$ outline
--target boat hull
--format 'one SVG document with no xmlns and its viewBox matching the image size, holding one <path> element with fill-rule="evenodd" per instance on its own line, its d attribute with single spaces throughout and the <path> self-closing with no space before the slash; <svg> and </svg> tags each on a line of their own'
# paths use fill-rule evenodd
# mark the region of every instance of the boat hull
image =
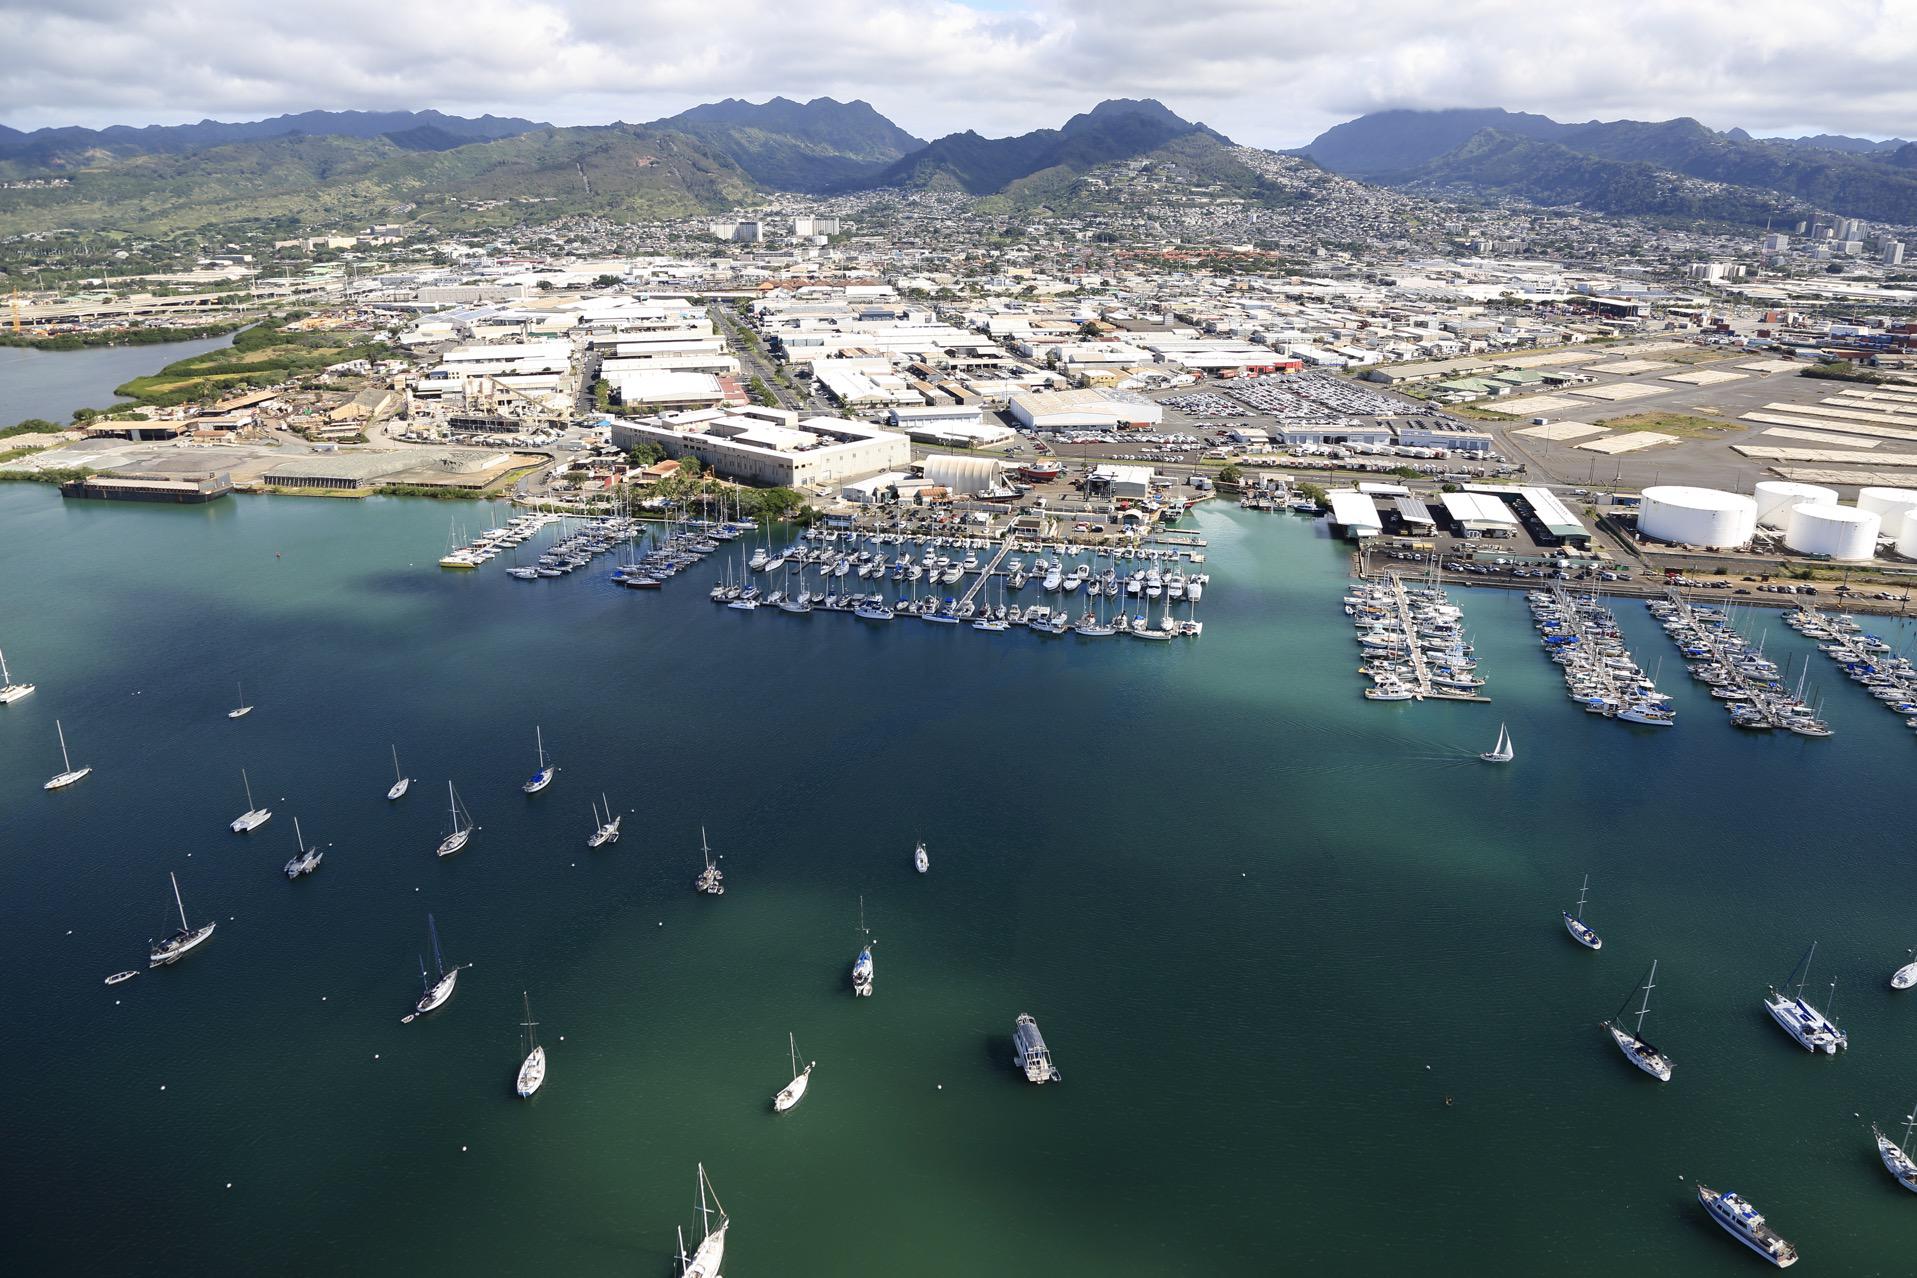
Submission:
<svg viewBox="0 0 1917 1278">
<path fill-rule="evenodd" d="M 89 775 L 92 770 L 90 766 L 59 773 L 43 784 L 43 789 L 49 791 L 66 788 L 77 783 Z"/>
<path fill-rule="evenodd" d="M 796 1107 L 804 1098 L 809 1084 L 810 1066 L 793 1079 L 791 1083 L 774 1098 L 773 1105 L 775 1112 L 786 1112 Z"/>
<path fill-rule="evenodd" d="M 456 854 L 465 848 L 470 838 L 471 830 L 460 830 L 446 837 L 438 846 L 436 855 L 443 858 Z"/>
<path fill-rule="evenodd" d="M 410 779 L 401 779 L 390 788 L 386 796 L 389 801 L 399 799 L 406 794 L 410 784 Z"/>
<path fill-rule="evenodd" d="M 176 936 L 175 941 L 155 948 L 150 952 L 150 969 L 173 964 L 205 943 L 214 933 L 217 924 L 210 923 L 196 931 Z"/>
<path fill-rule="evenodd" d="M 519 1097 L 528 1099 L 539 1090 L 545 1080 L 547 1067 L 544 1046 L 536 1046 L 522 1064 L 516 1080 L 516 1090 Z"/>
<path fill-rule="evenodd" d="M 415 1015 L 424 1015 L 440 1008 L 451 998 L 455 991 L 459 969 L 456 968 L 446 974 L 417 1001 L 415 1009 Z"/>
<path fill-rule="evenodd" d="M 522 789 L 526 794 L 533 794 L 544 790 L 551 784 L 558 769 L 555 765 L 540 770 L 534 774 L 523 784 Z"/>
<path fill-rule="evenodd" d="M 1654 1048 L 1614 1025 L 1606 1023 L 1605 1027 L 1624 1057 L 1642 1071 L 1662 1082 L 1669 1082 L 1672 1076 L 1672 1065 Z"/>
<path fill-rule="evenodd" d="M 266 809 L 254 809 L 243 814 L 230 823 L 230 829 L 236 833 L 247 833 L 258 828 L 270 820 L 272 813 Z"/>
</svg>

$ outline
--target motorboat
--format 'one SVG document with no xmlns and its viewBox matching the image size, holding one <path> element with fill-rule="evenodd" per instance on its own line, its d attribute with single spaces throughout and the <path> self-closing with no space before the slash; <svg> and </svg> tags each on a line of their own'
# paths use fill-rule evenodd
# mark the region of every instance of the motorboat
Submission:
<svg viewBox="0 0 1917 1278">
<path fill-rule="evenodd" d="M 1723 1229 L 1778 1267 L 1787 1267 L 1797 1262 L 1799 1257 L 1795 1248 L 1768 1226 L 1763 1216 L 1746 1200 L 1731 1192 L 1720 1193 L 1700 1183 L 1696 1188 L 1699 1201 Z"/>
</svg>

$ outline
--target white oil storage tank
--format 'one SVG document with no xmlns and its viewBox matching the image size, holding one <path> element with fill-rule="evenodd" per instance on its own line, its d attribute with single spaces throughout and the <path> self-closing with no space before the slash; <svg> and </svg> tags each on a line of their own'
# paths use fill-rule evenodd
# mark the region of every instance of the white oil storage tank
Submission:
<svg viewBox="0 0 1917 1278">
<path fill-rule="evenodd" d="M 1917 518 L 1907 518 L 1896 544 L 1897 552 L 1906 559 L 1917 560 Z"/>
<path fill-rule="evenodd" d="M 1882 522 L 1882 535 L 1900 540 L 1904 531 L 1910 524 L 1909 512 L 1917 509 L 1917 490 L 1905 488 L 1867 486 L 1860 488 L 1856 504 L 1858 509 L 1878 514 Z"/>
<path fill-rule="evenodd" d="M 1788 549 L 1801 554 L 1814 555 L 1842 561 L 1862 561 L 1873 557 L 1882 519 L 1877 514 L 1835 504 L 1803 503 L 1793 508 L 1785 535 L 1785 544 Z"/>
<path fill-rule="evenodd" d="M 1796 506 L 1807 502 L 1819 504 L 1838 504 L 1839 493 L 1831 488 L 1803 483 L 1772 480 L 1758 482 L 1754 487 L 1757 523 L 1762 528 L 1780 532 L 1787 529 L 1791 511 Z"/>
<path fill-rule="evenodd" d="M 1743 546 L 1750 541 L 1756 528 L 1757 506 L 1751 497 L 1719 490 L 1684 486 L 1656 486 L 1643 490 L 1638 520 L 1639 533 L 1647 537 L 1676 544 L 1725 549 Z"/>
</svg>

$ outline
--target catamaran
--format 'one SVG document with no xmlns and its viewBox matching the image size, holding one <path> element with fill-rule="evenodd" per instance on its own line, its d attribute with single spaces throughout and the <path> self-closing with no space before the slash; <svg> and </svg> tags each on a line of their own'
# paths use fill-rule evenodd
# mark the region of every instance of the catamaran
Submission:
<svg viewBox="0 0 1917 1278">
<path fill-rule="evenodd" d="M 416 1004 L 414 1012 L 403 1018 L 401 1023 L 409 1023 L 417 1017 L 438 1009 L 453 995 L 461 968 L 456 966 L 449 971 L 445 968 L 433 915 L 428 913 L 429 933 L 438 975 L 436 980 L 429 977 L 421 955 L 420 970 L 423 992 Z"/>
<path fill-rule="evenodd" d="M 705 827 L 701 826 L 702 853 L 704 857 L 704 868 L 695 881 L 695 890 L 710 895 L 719 895 L 724 894 L 723 875 L 714 862 L 707 840 Z"/>
<path fill-rule="evenodd" d="M 1563 912 L 1562 916 L 1566 928 L 1570 935 L 1582 945 L 1594 951 L 1601 949 L 1603 943 L 1594 930 L 1584 923 L 1581 916 L 1588 894 L 1588 873 L 1582 885 L 1575 915 L 1570 912 Z"/>
<path fill-rule="evenodd" d="M 783 1113 L 797 1106 L 804 1097 L 815 1062 L 810 1062 L 802 1069 L 798 1066 L 795 1037 L 789 1033 L 789 1049 L 793 1076 L 791 1082 L 773 1098 L 773 1107 L 776 1112 Z"/>
<path fill-rule="evenodd" d="M 719 1278 L 729 1221 L 713 1190 L 701 1164 L 698 1169 L 702 1236 L 693 1254 L 688 1256 L 685 1251 L 683 1231 L 679 1234 L 681 1273 L 680 1278 Z M 711 1218 L 715 1213 L 718 1218 L 717 1228 L 712 1227 Z"/>
<path fill-rule="evenodd" d="M 466 846 L 471 835 L 477 828 L 472 822 L 470 815 L 459 801 L 453 783 L 448 779 L 451 830 L 439 843 L 435 854 L 442 858 L 458 853 Z"/>
<path fill-rule="evenodd" d="M 550 785 L 558 769 L 556 765 L 551 763 L 543 748 L 543 732 L 536 726 L 537 759 L 538 763 L 537 769 L 522 786 L 522 790 L 528 794 L 538 793 Z"/>
<path fill-rule="evenodd" d="M 286 863 L 284 871 L 289 879 L 295 879 L 315 871 L 321 863 L 324 853 L 317 845 L 309 847 L 304 844 L 298 818 L 295 816 L 296 845 L 298 850 L 295 856 Z"/>
<path fill-rule="evenodd" d="M 1514 757 L 1514 750 L 1507 726 L 1502 722 L 1496 743 L 1491 751 L 1480 753 L 1480 760 L 1490 763 L 1509 763 Z"/>
<path fill-rule="evenodd" d="M 589 837 L 588 848 L 596 848 L 618 841 L 622 817 L 611 812 L 609 801 L 606 801 L 605 817 L 601 817 L 596 802 L 593 806 L 595 825 L 595 833 Z M 606 800 L 603 792 L 601 800 Z"/>
<path fill-rule="evenodd" d="M 1917 1128 L 1917 1109 L 1904 1119 L 1905 1133 L 1903 1142 L 1892 1142 L 1874 1123 L 1871 1128 L 1881 1160 L 1888 1171 L 1907 1189 L 1917 1192 L 1917 1160 L 1913 1160 L 1908 1151 L 1908 1146 L 1912 1136 L 1913 1128 Z"/>
<path fill-rule="evenodd" d="M 232 719 L 237 719 L 251 713 L 254 707 L 245 701 L 243 689 L 243 681 L 238 684 L 238 697 L 235 708 L 227 712 L 227 718 Z"/>
<path fill-rule="evenodd" d="M 1893 974 L 1891 980 L 1891 988 L 1899 990 L 1907 989 L 1917 984 L 1917 950 L 1909 951 L 1913 956 L 1914 961 L 1907 963 L 1896 970 Z"/>
<path fill-rule="evenodd" d="M 1629 996 L 1616 1015 L 1602 1024 L 1626 1058 L 1639 1068 L 1662 1082 L 1669 1082 L 1672 1076 L 1672 1062 L 1665 1055 L 1642 1038 L 1641 1033 L 1643 1021 L 1648 1012 L 1649 995 L 1654 986 L 1657 964 L 1654 959 L 1643 987 L 1644 1002 L 1638 1011 L 1635 1028 L 1627 1032 L 1619 1024 L 1631 1000 Z"/>
<path fill-rule="evenodd" d="M 1773 987 L 1768 991 L 1765 1001 L 1766 1008 L 1777 1023 L 1807 1050 L 1833 1055 L 1840 1049 L 1848 1046 L 1847 1034 L 1836 1027 L 1826 1014 L 1807 1002 L 1802 994 L 1816 946 L 1814 941 L 1794 972 L 1796 996 L 1786 996 Z M 1830 989 L 1834 999 L 1834 981 Z"/>
<path fill-rule="evenodd" d="M 216 927 L 216 922 L 211 921 L 196 929 L 189 924 L 186 917 L 176 875 L 170 874 L 181 923 L 180 928 L 165 940 L 150 945 L 150 968 L 170 965 L 209 939 Z"/>
<path fill-rule="evenodd" d="M 914 852 L 914 864 L 917 872 L 923 874 L 929 871 L 929 858 L 924 840 L 918 840 Z"/>
<path fill-rule="evenodd" d="M 36 689 L 33 683 L 15 683 L 6 667 L 4 653 L 0 651 L 0 705 L 9 704 L 30 694 Z"/>
<path fill-rule="evenodd" d="M 1775 1233 L 1765 1222 L 1765 1218 L 1746 1200 L 1731 1192 L 1720 1193 L 1700 1183 L 1696 1186 L 1699 1201 L 1723 1229 L 1778 1267 L 1786 1267 L 1795 1263 L 1799 1258 L 1795 1247 Z"/>
<path fill-rule="evenodd" d="M 250 781 L 244 768 L 242 774 L 248 809 L 230 823 L 230 829 L 237 833 L 246 833 L 258 828 L 269 820 L 272 814 L 270 809 L 256 806 L 250 794 Z"/>
<path fill-rule="evenodd" d="M 866 938 L 851 969 L 851 979 L 854 996 L 868 997 L 873 993 L 874 965 L 872 949 L 875 942 L 871 940 L 863 919 L 863 899 L 861 895 L 860 900 L 860 934 Z"/>
<path fill-rule="evenodd" d="M 537 1043 L 535 1031 L 537 1023 L 531 1020 L 528 995 L 522 990 L 522 999 L 525 1015 L 522 1027 L 526 1032 L 525 1041 L 527 1052 L 517 1075 L 516 1086 L 517 1095 L 522 1098 L 530 1098 L 541 1086 L 545 1080 L 547 1066 L 545 1048 Z"/>
<path fill-rule="evenodd" d="M 91 765 L 75 769 L 71 763 L 64 737 L 63 728 L 60 721 L 56 719 L 56 731 L 58 735 L 63 759 L 63 770 L 44 783 L 43 789 L 49 791 L 64 788 L 75 784 L 89 775 L 92 770 Z"/>
<path fill-rule="evenodd" d="M 389 789 L 386 796 L 389 801 L 396 800 L 405 795 L 409 787 L 411 779 L 405 776 L 400 768 L 395 744 L 392 748 L 392 756 L 395 768 L 396 781 Z"/>
</svg>

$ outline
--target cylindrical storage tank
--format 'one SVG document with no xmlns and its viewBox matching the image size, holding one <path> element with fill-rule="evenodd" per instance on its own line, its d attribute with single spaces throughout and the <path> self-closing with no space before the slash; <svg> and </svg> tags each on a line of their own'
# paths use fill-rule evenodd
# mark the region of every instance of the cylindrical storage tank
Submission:
<svg viewBox="0 0 1917 1278">
<path fill-rule="evenodd" d="M 1876 540 L 1881 527 L 1881 519 L 1877 514 L 1835 504 L 1803 503 L 1793 508 L 1785 536 L 1785 546 L 1794 552 L 1844 561 L 1868 560 L 1874 556 Z"/>
<path fill-rule="evenodd" d="M 1838 491 L 1826 487 L 1802 483 L 1772 480 L 1759 482 L 1753 487 L 1758 527 L 1781 532 L 1787 529 L 1792 508 L 1805 502 L 1836 505 L 1839 499 Z"/>
<path fill-rule="evenodd" d="M 1743 546 L 1751 540 L 1756 528 L 1756 502 L 1743 494 L 1686 486 L 1656 486 L 1643 490 L 1637 528 L 1642 535 L 1661 541 L 1694 546 L 1728 549 Z"/>
<path fill-rule="evenodd" d="M 1903 529 L 1898 538 L 1896 548 L 1900 555 L 1908 559 L 1917 560 L 1917 518 L 1906 518 Z"/>
<path fill-rule="evenodd" d="M 1917 509 L 1917 490 L 1891 487 L 1864 487 L 1859 490 L 1856 504 L 1858 509 L 1878 514 L 1882 522 L 1882 535 L 1895 539 L 1901 539 L 1903 532 L 1910 525 L 1909 512 Z"/>
</svg>

